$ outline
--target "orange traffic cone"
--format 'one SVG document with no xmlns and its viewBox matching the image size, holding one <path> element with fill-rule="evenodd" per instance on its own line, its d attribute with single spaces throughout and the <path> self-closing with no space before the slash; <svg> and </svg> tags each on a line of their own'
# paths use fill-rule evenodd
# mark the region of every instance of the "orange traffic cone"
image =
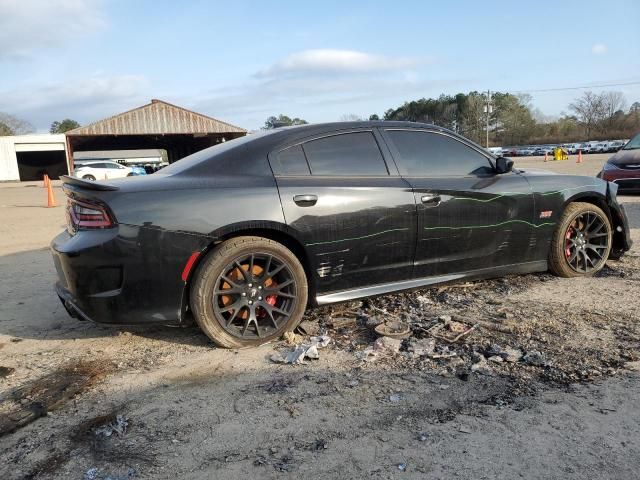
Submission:
<svg viewBox="0 0 640 480">
<path fill-rule="evenodd" d="M 47 185 L 47 195 L 48 193 L 47 202 L 47 207 L 55 207 L 57 206 L 55 200 L 55 198 L 52 186 L 50 179 Z"/>
<path fill-rule="evenodd" d="M 578 152 L 578 157 L 576 163 L 579 163 L 577 164 L 583 163 L 582 152 L 580 149 Z"/>
<path fill-rule="evenodd" d="M 548 155 L 545 151 L 544 158 L 544 162 L 547 162 L 548 160 Z"/>
<path fill-rule="evenodd" d="M 49 182 L 49 178 L 47 174 L 44 174 L 43 177 L 43 188 L 47 188 L 47 186 Z"/>
</svg>

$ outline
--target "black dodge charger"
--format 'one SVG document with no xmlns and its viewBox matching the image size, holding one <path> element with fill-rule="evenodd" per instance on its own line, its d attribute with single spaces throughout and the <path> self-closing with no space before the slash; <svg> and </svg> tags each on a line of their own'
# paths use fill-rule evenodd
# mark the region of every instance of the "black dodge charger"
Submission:
<svg viewBox="0 0 640 480">
<path fill-rule="evenodd" d="M 302 126 L 271 131 L 233 140 L 187 157 L 152 175 L 95 183 L 65 176 L 68 228 L 51 242 L 58 279 L 56 291 L 71 315 L 110 324 L 185 324 L 193 319 L 218 346 L 239 347 L 264 343 L 297 326 L 307 307 L 447 282 L 548 270 L 565 277 L 591 275 L 603 267 L 608 257 L 619 257 L 630 248 L 630 234 L 624 211 L 616 199 L 617 186 L 597 178 L 514 170 L 512 160 L 494 157 L 476 144 L 437 126 L 400 122 L 352 122 Z"/>
</svg>

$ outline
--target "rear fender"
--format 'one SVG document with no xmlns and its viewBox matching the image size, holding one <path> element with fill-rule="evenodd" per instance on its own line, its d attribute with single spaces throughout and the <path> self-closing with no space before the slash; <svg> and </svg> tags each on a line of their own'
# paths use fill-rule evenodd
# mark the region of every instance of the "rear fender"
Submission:
<svg viewBox="0 0 640 480">
<path fill-rule="evenodd" d="M 187 323 L 191 322 L 190 303 L 190 287 L 197 270 L 208 253 L 221 243 L 231 238 L 242 236 L 259 236 L 279 242 L 291 250 L 301 262 L 306 273 L 309 291 L 309 300 L 315 299 L 316 282 L 311 272 L 315 271 L 310 264 L 307 250 L 295 231 L 286 224 L 270 221 L 250 221 L 248 222 L 240 222 L 224 226 L 216 230 L 206 237 L 210 240 L 201 250 L 197 258 L 192 265 L 184 285 L 180 312 L 180 323 Z"/>
</svg>

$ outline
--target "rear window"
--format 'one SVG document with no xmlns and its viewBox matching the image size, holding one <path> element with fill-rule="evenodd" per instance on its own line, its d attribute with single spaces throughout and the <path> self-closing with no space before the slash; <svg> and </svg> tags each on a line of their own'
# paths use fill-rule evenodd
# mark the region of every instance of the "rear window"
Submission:
<svg viewBox="0 0 640 480">
<path fill-rule="evenodd" d="M 266 131 L 251 134 L 224 142 L 197 152 L 172 163 L 168 166 L 162 169 L 162 174 L 177 174 L 186 171 L 203 163 L 207 162 L 215 157 L 226 153 L 234 149 L 240 149 L 245 145 L 263 136 L 267 135 L 274 131 Z"/>
<path fill-rule="evenodd" d="M 372 132 L 356 132 L 335 135 L 307 142 L 303 147 L 312 175 L 343 176 L 375 176 L 388 175 L 387 168 L 375 138 Z"/>
</svg>

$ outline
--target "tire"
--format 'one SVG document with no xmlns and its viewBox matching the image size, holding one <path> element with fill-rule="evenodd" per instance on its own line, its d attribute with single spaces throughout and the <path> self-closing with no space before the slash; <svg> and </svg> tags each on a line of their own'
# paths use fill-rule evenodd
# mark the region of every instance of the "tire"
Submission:
<svg viewBox="0 0 640 480">
<path fill-rule="evenodd" d="M 570 277 L 591 276 L 603 268 L 611 250 L 612 238 L 612 232 L 611 223 L 606 213 L 600 208 L 590 203 L 574 202 L 567 206 L 557 226 L 552 238 L 549 259 L 549 268 L 555 274 L 561 277 Z"/>
<path fill-rule="evenodd" d="M 97 179 L 92 175 L 84 175 L 82 178 L 85 180 L 91 181 L 95 181 Z"/>
<path fill-rule="evenodd" d="M 307 304 L 308 292 L 307 278 L 303 266 L 293 253 L 283 245 L 272 240 L 260 237 L 244 236 L 230 239 L 220 244 L 206 256 L 196 270 L 190 291 L 190 302 L 194 317 L 201 330 L 218 346 L 226 348 L 242 348 L 260 345 L 280 337 L 284 332 L 293 330 L 301 320 Z"/>
</svg>

